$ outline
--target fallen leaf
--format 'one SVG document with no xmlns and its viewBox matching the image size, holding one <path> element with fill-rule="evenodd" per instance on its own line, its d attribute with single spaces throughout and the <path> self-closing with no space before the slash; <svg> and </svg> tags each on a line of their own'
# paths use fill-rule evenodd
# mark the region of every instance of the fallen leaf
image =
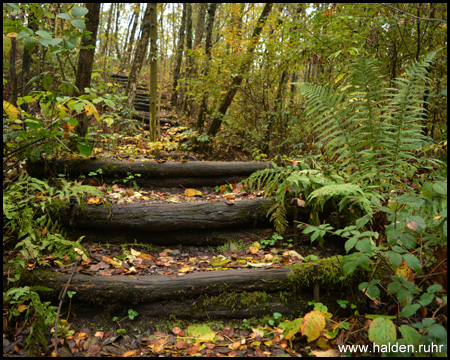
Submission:
<svg viewBox="0 0 450 360">
<path fill-rule="evenodd" d="M 192 197 L 199 196 L 203 196 L 203 193 L 198 190 L 191 188 L 187 188 L 184 193 L 185 196 Z"/>
<path fill-rule="evenodd" d="M 197 344 L 195 345 L 194 345 L 188 348 L 186 351 L 188 355 L 192 355 L 197 353 L 199 349 L 199 345 Z"/>
<path fill-rule="evenodd" d="M 184 336 L 183 331 L 182 332 L 181 328 L 177 327 L 173 327 L 175 328 L 172 328 L 172 332 L 176 335 Z"/>
<path fill-rule="evenodd" d="M 415 231 L 417 231 L 418 227 L 418 223 L 416 221 L 412 221 L 410 222 L 405 226 L 409 229 Z"/>
<path fill-rule="evenodd" d="M 300 259 L 301 260 L 303 260 L 304 259 L 302 255 L 301 255 L 297 252 L 295 250 L 291 250 L 290 252 L 289 250 L 289 255 L 291 258 L 295 258 L 296 257 Z"/>
<path fill-rule="evenodd" d="M 317 357 L 340 357 L 341 355 L 341 354 L 338 349 L 331 349 L 327 350 L 312 350 L 311 353 Z"/>
<path fill-rule="evenodd" d="M 189 266 L 185 265 L 178 270 L 180 273 L 185 273 L 191 270 L 191 268 Z"/>
<path fill-rule="evenodd" d="M 223 195 L 224 198 L 229 200 L 233 200 L 235 199 L 235 195 L 232 194 L 231 193 Z"/>
<path fill-rule="evenodd" d="M 137 251 L 132 248 L 131 249 L 130 251 L 131 255 L 136 256 L 142 255 L 141 254 L 141 252 Z"/>
<path fill-rule="evenodd" d="M 134 356 L 137 354 L 137 350 L 135 349 L 133 350 L 131 350 L 126 352 L 121 356 L 125 357 L 129 357 Z"/>
</svg>

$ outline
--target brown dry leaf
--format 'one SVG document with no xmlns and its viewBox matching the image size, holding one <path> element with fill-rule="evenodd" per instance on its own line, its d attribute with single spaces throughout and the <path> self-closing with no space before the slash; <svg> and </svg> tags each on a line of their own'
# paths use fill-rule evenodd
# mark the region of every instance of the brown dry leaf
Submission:
<svg viewBox="0 0 450 360">
<path fill-rule="evenodd" d="M 176 335 L 184 336 L 185 335 L 180 335 L 182 332 L 181 328 L 177 327 L 174 327 L 172 330 L 172 332 Z"/>
<path fill-rule="evenodd" d="M 235 183 L 234 189 L 232 188 L 233 189 L 233 193 L 237 194 L 237 193 L 241 192 L 242 189 L 243 191 L 243 186 L 241 182 L 240 182 L 236 184 Z"/>
<path fill-rule="evenodd" d="M 340 357 L 341 355 L 338 349 L 330 349 L 328 350 L 313 350 L 311 351 L 313 355 L 314 355 L 317 357 Z"/>
<path fill-rule="evenodd" d="M 303 200 L 297 198 L 296 200 L 297 202 L 297 206 L 301 207 L 305 207 L 306 206 L 306 202 Z"/>
<path fill-rule="evenodd" d="M 199 344 L 196 344 L 188 348 L 186 352 L 187 352 L 188 355 L 192 355 L 197 353 L 199 350 Z"/>
<path fill-rule="evenodd" d="M 235 199 L 235 195 L 230 193 L 228 194 L 223 195 L 224 198 L 229 200 L 233 200 Z"/>
<path fill-rule="evenodd" d="M 418 223 L 415 221 L 411 221 L 405 226 L 409 229 L 413 231 L 417 231 L 418 227 Z"/>
<path fill-rule="evenodd" d="M 181 341 L 177 341 L 176 345 L 177 349 L 186 349 L 190 344 L 187 342 Z"/>
<path fill-rule="evenodd" d="M 233 342 L 230 346 L 230 348 L 237 349 L 240 347 L 241 343 L 240 341 L 235 341 L 237 342 Z"/>
<path fill-rule="evenodd" d="M 125 193 L 126 195 L 126 196 L 130 197 L 134 195 L 135 193 L 133 189 L 126 189 Z"/>
<path fill-rule="evenodd" d="M 137 355 L 137 349 L 133 349 L 135 350 L 131 350 L 126 352 L 121 356 L 125 357 L 129 357 Z"/>
</svg>

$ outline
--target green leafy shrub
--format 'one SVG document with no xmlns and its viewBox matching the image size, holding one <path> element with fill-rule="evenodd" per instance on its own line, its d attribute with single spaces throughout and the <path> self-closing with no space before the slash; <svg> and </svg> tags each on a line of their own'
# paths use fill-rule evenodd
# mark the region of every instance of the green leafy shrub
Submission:
<svg viewBox="0 0 450 360">
<path fill-rule="evenodd" d="M 318 170 L 305 169 L 305 163 L 300 166 L 275 167 L 254 173 L 247 181 L 254 185 L 265 185 L 266 195 L 275 194 L 276 203 L 269 211 L 277 229 L 286 226 L 286 190 L 291 190 L 297 198 L 302 194 L 313 211 L 322 208 L 329 199 L 336 199 L 340 210 L 356 203 L 364 213 L 352 224 L 336 230 L 328 224 L 307 225 L 303 233 L 311 233 L 312 241 L 329 233 L 346 238 L 345 249 L 347 253 L 342 260 L 344 274 L 349 275 L 359 267 L 369 269 L 372 260 L 376 265 L 372 280 L 359 284 L 359 289 L 372 298 L 393 297 L 399 308 L 398 317 L 403 318 L 398 326 L 392 321 L 397 316 L 367 315 L 373 321 L 369 329 L 369 339 L 379 345 L 399 343 L 416 345 L 433 343 L 441 346 L 441 352 L 446 353 L 446 329 L 436 321 L 436 314 L 447 305 L 447 295 L 441 293 L 444 284 L 433 284 L 440 279 L 433 274 L 442 262 L 438 255 L 447 244 L 447 177 L 440 179 L 434 168 L 445 168 L 440 161 L 416 154 L 425 147 L 427 139 L 421 134 L 426 112 L 423 103 L 428 81 L 427 71 L 436 55 L 434 51 L 419 62 L 410 65 L 406 70 L 405 77 L 393 80 L 394 88 L 390 88 L 379 73 L 376 61 L 370 58 L 355 59 L 347 77 L 347 83 L 336 91 L 329 86 L 300 84 L 300 91 L 307 101 L 306 111 L 316 135 L 324 145 L 324 154 L 332 165 Z M 383 224 L 385 243 L 380 241 L 380 232 L 366 229 L 377 213 L 385 214 L 387 226 Z M 409 187 L 406 180 L 414 179 L 414 187 Z M 420 314 L 424 317 L 419 321 L 419 308 L 428 308 Z M 397 339 L 397 328 L 403 339 Z"/>
<path fill-rule="evenodd" d="M 60 187 L 56 189 L 50 186 L 47 182 L 31 177 L 24 171 L 14 183 L 6 185 L 3 191 L 4 236 L 3 241 L 4 251 L 8 251 L 13 248 L 12 252 L 18 254 L 9 261 L 10 271 L 9 282 L 14 283 L 20 280 L 21 274 L 31 264 L 47 265 L 41 258 L 51 255 L 54 260 L 69 262 L 80 256 L 85 260 L 87 259 L 86 252 L 80 243 L 82 237 L 77 241 L 70 241 L 63 236 L 61 227 L 49 216 L 49 207 L 57 205 L 68 206 L 70 199 L 78 201 L 87 193 L 102 197 L 102 192 L 90 186 L 76 185 L 59 178 Z M 3 293 L 3 303 L 9 320 L 20 315 L 25 311 L 23 321 L 30 326 L 30 332 L 26 345 L 29 349 L 31 354 L 36 354 L 38 344 L 47 349 L 46 335 L 49 331 L 50 326 L 54 326 L 56 307 L 50 306 L 50 302 L 41 302 L 38 292 L 50 290 L 42 287 L 23 287 L 13 286 Z"/>
</svg>

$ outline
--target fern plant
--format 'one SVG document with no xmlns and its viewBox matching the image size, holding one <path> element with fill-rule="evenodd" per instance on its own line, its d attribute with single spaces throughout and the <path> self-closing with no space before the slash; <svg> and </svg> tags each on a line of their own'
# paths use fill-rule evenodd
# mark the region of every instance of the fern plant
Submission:
<svg viewBox="0 0 450 360">
<path fill-rule="evenodd" d="M 406 78 L 399 78 L 394 81 L 395 88 L 389 88 L 383 76 L 379 74 L 379 68 L 375 59 L 367 58 L 356 59 L 352 64 L 346 80 L 346 84 L 335 90 L 328 85 L 322 86 L 311 84 L 296 84 L 306 100 L 306 114 L 309 119 L 309 124 L 318 138 L 325 144 L 326 155 L 332 160 L 335 171 L 312 170 L 304 163 L 300 168 L 296 166 L 281 168 L 274 165 L 272 169 L 261 170 L 251 175 L 247 181 L 250 186 L 266 186 L 266 195 L 275 195 L 275 203 L 268 211 L 278 232 L 282 233 L 286 227 L 286 189 L 294 190 L 296 196 L 302 193 L 311 209 L 313 224 L 318 224 L 317 213 L 329 199 L 334 198 L 339 200 L 339 211 L 349 204 L 357 205 L 363 212 L 370 213 L 373 206 L 379 204 L 378 198 L 382 196 L 381 190 L 391 189 L 405 177 L 415 171 L 418 164 L 418 157 L 412 152 L 423 147 L 425 138 L 422 134 L 422 123 L 425 110 L 422 104 L 427 82 L 427 70 L 436 56 L 436 51 L 425 56 L 423 60 L 410 66 L 406 71 Z"/>
<path fill-rule="evenodd" d="M 328 86 L 320 86 L 312 84 L 297 84 L 301 93 L 306 99 L 306 114 L 310 119 L 309 123 L 316 134 L 325 145 L 327 155 L 335 161 L 338 171 L 348 173 L 347 182 L 370 183 L 382 187 L 391 187 L 407 174 L 416 170 L 417 156 L 412 152 L 423 147 L 425 138 L 422 132 L 425 109 L 422 105 L 428 79 L 427 70 L 436 56 L 436 51 L 424 56 L 422 61 L 410 65 L 405 72 L 406 77 L 394 79 L 395 88 L 388 88 L 388 84 L 379 73 L 376 59 L 367 58 L 355 59 L 345 85 L 335 90 Z"/>
</svg>

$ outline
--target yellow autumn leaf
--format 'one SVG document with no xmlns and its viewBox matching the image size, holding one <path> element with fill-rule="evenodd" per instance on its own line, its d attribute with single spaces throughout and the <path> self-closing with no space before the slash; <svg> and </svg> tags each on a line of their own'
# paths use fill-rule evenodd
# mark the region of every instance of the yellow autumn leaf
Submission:
<svg viewBox="0 0 450 360">
<path fill-rule="evenodd" d="M 259 251 L 260 247 L 260 246 L 259 242 L 254 242 L 249 248 L 249 249 L 251 253 L 251 254 L 255 254 Z"/>
<path fill-rule="evenodd" d="M 231 193 L 223 195 L 224 198 L 230 200 L 234 200 L 235 198 L 236 197 L 232 194 Z"/>
<path fill-rule="evenodd" d="M 89 198 L 88 203 L 89 204 L 96 204 L 100 202 L 100 199 L 97 197 L 93 198 L 94 197 Z"/>
<path fill-rule="evenodd" d="M 203 194 L 202 192 L 192 188 L 186 188 L 185 191 L 184 195 L 189 197 L 202 196 L 203 196 Z"/>
<path fill-rule="evenodd" d="M 133 249 L 132 247 L 130 251 L 131 255 L 136 256 L 142 255 L 140 254 L 142 253 L 138 251 Z"/>
<path fill-rule="evenodd" d="M 98 122 L 100 122 L 100 118 L 97 109 L 89 104 L 87 104 L 84 106 L 84 110 L 86 111 L 87 116 L 89 116 L 93 114 Z"/>
<path fill-rule="evenodd" d="M 179 270 L 180 273 L 185 273 L 191 270 L 191 268 L 189 266 L 185 265 L 183 265 Z"/>
<path fill-rule="evenodd" d="M 312 311 L 304 316 L 303 321 L 300 328 L 302 335 L 307 336 L 308 342 L 312 342 L 318 338 L 325 327 L 326 323 L 325 317 L 323 315 L 321 311 Z"/>
<path fill-rule="evenodd" d="M 20 112 L 15 106 L 4 100 L 3 101 L 3 109 L 6 114 L 12 119 L 17 119 L 19 116 L 20 118 Z"/>
<path fill-rule="evenodd" d="M 406 278 L 407 279 L 410 281 L 414 281 L 414 274 L 412 269 L 402 260 L 402 262 L 399 267 L 395 270 L 397 276 Z"/>
<path fill-rule="evenodd" d="M 113 259 L 111 259 L 105 256 L 102 256 L 102 260 L 106 263 L 115 267 L 116 268 L 122 268 L 122 261 L 117 261 Z"/>
</svg>

